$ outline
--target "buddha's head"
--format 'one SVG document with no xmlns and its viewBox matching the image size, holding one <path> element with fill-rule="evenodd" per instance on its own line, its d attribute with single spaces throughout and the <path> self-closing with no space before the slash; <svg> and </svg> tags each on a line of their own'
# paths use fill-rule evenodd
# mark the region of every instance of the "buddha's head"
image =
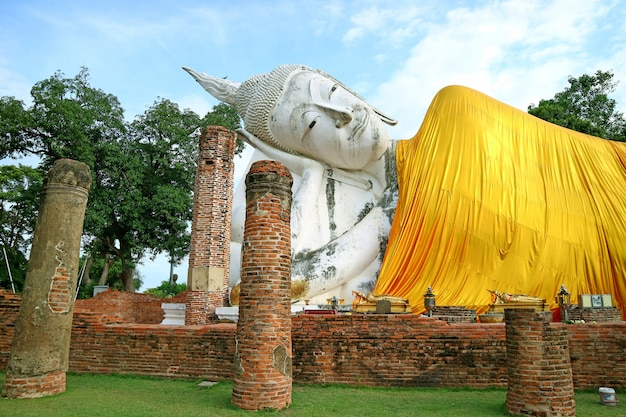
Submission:
<svg viewBox="0 0 626 417">
<path fill-rule="evenodd" d="M 284 151 L 305 156 L 344 169 L 359 169 L 380 158 L 389 146 L 390 141 L 383 123 L 392 125 L 397 123 L 367 103 L 357 94 L 329 75 L 302 65 L 282 65 L 268 73 L 256 75 L 240 84 L 198 73 L 190 69 L 185 68 L 208 92 L 218 99 L 235 106 L 245 125 L 247 131 L 263 141 Z"/>
</svg>

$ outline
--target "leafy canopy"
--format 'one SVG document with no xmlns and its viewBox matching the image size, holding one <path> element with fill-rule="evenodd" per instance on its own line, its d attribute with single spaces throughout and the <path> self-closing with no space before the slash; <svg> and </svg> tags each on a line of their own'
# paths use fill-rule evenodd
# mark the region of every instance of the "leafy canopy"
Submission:
<svg viewBox="0 0 626 417">
<path fill-rule="evenodd" d="M 43 182 L 41 172 L 33 168 L 21 164 L 17 166 L 0 166 L 0 243 L 2 247 L 0 271 L 0 285 L 10 288 L 11 280 L 19 292 L 23 286 L 27 263 L 27 255 L 36 221 L 37 203 Z M 10 270 L 7 268 L 7 260 Z"/>
<path fill-rule="evenodd" d="M 570 86 L 558 93 L 551 99 L 541 100 L 537 106 L 531 104 L 528 108 L 529 113 L 545 120 L 567 128 L 591 135 L 618 141 L 626 141 L 626 121 L 623 114 L 617 110 L 617 102 L 608 96 L 613 93 L 618 82 L 613 80 L 614 74 L 610 71 L 599 70 L 593 75 L 584 74 L 577 78 L 571 77 L 567 78 Z"/>
<path fill-rule="evenodd" d="M 107 260 L 114 256 L 121 268 L 119 275 L 125 290 L 134 292 L 136 279 L 133 269 L 148 255 L 152 257 L 166 252 L 173 264 L 179 263 L 189 250 L 189 224 L 191 220 L 192 199 L 197 153 L 197 138 L 192 134 L 207 125 L 220 125 L 234 130 L 240 126 L 240 119 L 232 105 L 220 104 L 202 118 L 190 110 L 181 110 L 176 103 L 161 98 L 131 122 L 124 121 L 122 108 L 117 98 L 91 86 L 87 69 L 83 68 L 76 76 L 69 78 L 58 72 L 48 79 L 36 83 L 31 92 L 33 104 L 30 108 L 12 97 L 0 97 L 0 136 L 8 139 L 0 143 L 0 157 L 41 156 L 41 164 L 38 168 L 8 167 L 0 172 L 3 203 L 0 219 L 4 239 L 14 239 L 6 245 L 16 246 L 22 255 L 26 253 L 24 243 L 32 229 L 38 208 L 41 179 L 49 166 L 58 158 L 70 158 L 87 163 L 92 171 L 93 184 L 90 190 L 84 228 L 84 246 L 93 259 Z M 111 261 L 90 263 L 108 265 Z M 105 275 L 111 269 L 102 267 Z M 23 262 L 14 267 L 24 268 Z"/>
</svg>

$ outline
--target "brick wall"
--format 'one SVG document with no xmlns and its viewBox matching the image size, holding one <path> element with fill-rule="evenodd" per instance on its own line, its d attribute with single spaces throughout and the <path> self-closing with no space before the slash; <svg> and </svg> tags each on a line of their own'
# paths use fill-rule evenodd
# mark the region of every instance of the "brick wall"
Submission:
<svg viewBox="0 0 626 417">
<path fill-rule="evenodd" d="M 293 368 L 295 381 L 303 383 L 333 383 L 378 386 L 504 386 L 506 382 L 505 336 L 503 324 L 479 324 L 461 323 L 449 324 L 443 321 L 423 318 L 412 315 L 351 315 L 331 317 L 301 315 L 293 317 L 292 336 L 294 355 Z"/>
<path fill-rule="evenodd" d="M 82 314 L 92 315 L 93 312 L 97 315 L 103 314 L 103 320 L 108 323 L 128 323 L 159 324 L 163 320 L 164 314 L 161 308 L 161 303 L 166 302 L 180 302 L 184 303 L 184 301 L 175 301 L 181 298 L 171 299 L 162 299 L 152 295 L 147 294 L 111 291 L 106 291 L 98 294 L 92 298 L 84 300 L 76 300 L 75 307 L 75 316 L 79 316 Z"/>
<path fill-rule="evenodd" d="M 586 322 L 618 322 L 622 321 L 622 317 L 621 310 L 617 308 L 586 308 L 580 309 L 577 308 L 569 310 L 568 315 L 569 320 L 583 320 Z"/>
<path fill-rule="evenodd" d="M 11 350 L 11 345 L 15 331 L 15 324 L 18 317 L 21 300 L 21 296 L 18 294 L 14 294 L 1 288 L 0 289 L 0 369 L 6 369 Z"/>
<path fill-rule="evenodd" d="M 495 386 L 506 387 L 507 368 L 504 324 L 450 323 L 408 315 L 366 315 L 355 314 L 329 317 L 306 315 L 292 316 L 293 380 L 297 383 L 337 383 L 388 386 L 463 386 L 472 387 Z M 221 324 L 194 326 L 163 326 L 156 324 L 133 324 L 120 312 L 113 314 L 82 308 L 75 308 L 70 353 L 70 372 L 131 373 L 160 376 L 216 379 L 233 377 L 236 324 Z M 600 385 L 626 389 L 626 322 L 566 325 L 574 384 L 575 388 L 597 389 Z M 13 326 L 19 306 L 15 295 L 0 292 L 0 369 L 5 369 L 9 353 Z M 77 304 L 89 305 L 90 299 Z"/>
<path fill-rule="evenodd" d="M 574 386 L 576 388 L 596 388 L 603 386 L 622 388 L 626 388 L 626 321 L 612 323 L 582 324 L 567 325 L 568 339 Z"/>
<path fill-rule="evenodd" d="M 235 342 L 234 338 L 235 324 L 221 324 L 198 326 L 167 326 L 151 324 L 102 324 L 96 317 L 80 315 L 74 319 L 69 367 L 71 372 L 136 374 L 163 377 L 221 379 L 232 379 Z"/>
</svg>

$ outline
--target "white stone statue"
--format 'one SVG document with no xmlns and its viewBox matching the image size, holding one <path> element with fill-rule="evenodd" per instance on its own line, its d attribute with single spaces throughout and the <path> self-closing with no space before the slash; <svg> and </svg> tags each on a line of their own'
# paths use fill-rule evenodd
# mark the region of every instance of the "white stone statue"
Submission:
<svg viewBox="0 0 626 417">
<path fill-rule="evenodd" d="M 185 68 L 213 97 L 236 107 L 246 127 L 237 131 L 240 137 L 256 149 L 250 163 L 263 159 L 278 160 L 292 172 L 294 179 L 291 225 L 292 241 L 292 277 L 295 299 L 308 300 L 312 303 L 325 303 L 331 297 L 352 299 L 352 291 L 356 290 L 368 293 L 373 287 L 384 253 L 397 201 L 397 184 L 393 144 L 384 127 L 384 123 L 392 125 L 397 122 L 367 103 L 357 94 L 327 74 L 301 65 L 281 65 L 269 73 L 254 76 L 240 84 Z M 245 216 L 245 186 L 243 182 L 234 193 L 233 210 L 230 286 L 235 286 L 240 278 L 240 262 Z"/>
<path fill-rule="evenodd" d="M 285 65 L 239 84 L 189 71 L 214 97 L 236 106 L 246 126 L 238 134 L 258 151 L 254 159 L 276 159 L 290 169 L 295 179 L 292 212 L 292 292 L 295 298 L 319 303 L 333 297 L 351 299 L 351 291 L 407 298 L 414 313 L 423 312 L 423 292 L 430 286 L 437 291 L 437 305 L 460 306 L 486 312 L 491 301 L 487 288 L 507 288 L 512 292 L 551 300 L 562 284 L 572 289 L 573 298 L 580 293 L 612 294 L 623 312 L 626 296 L 623 281 L 626 258 L 626 191 L 613 186 L 626 178 L 626 144 L 596 138 L 556 126 L 465 86 L 447 86 L 435 95 L 414 138 L 391 142 L 383 125 L 396 123 L 332 77 L 303 66 Z M 233 285 L 239 278 L 239 252 L 235 247 L 242 242 L 245 208 L 245 190 L 238 189 L 235 196 L 233 226 Z"/>
</svg>

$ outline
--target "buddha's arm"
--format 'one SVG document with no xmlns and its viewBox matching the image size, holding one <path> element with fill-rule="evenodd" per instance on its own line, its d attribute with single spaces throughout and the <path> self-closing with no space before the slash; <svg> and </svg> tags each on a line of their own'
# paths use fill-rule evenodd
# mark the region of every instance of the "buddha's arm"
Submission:
<svg viewBox="0 0 626 417">
<path fill-rule="evenodd" d="M 302 279 L 307 280 L 310 294 L 319 294 L 341 285 L 359 276 L 375 261 L 380 254 L 381 243 L 388 235 L 390 227 L 389 219 L 384 213 L 382 207 L 375 207 L 359 222 L 343 234 L 316 250 L 296 253 L 292 263 L 292 280 Z"/>
<path fill-rule="evenodd" d="M 323 182 L 324 168 L 319 162 L 302 156 L 288 153 L 275 148 L 269 145 L 243 129 L 236 131 L 244 138 L 242 139 L 271 158 L 280 162 L 294 174 L 301 177 L 301 181 L 299 186 L 295 191 L 292 201 L 291 220 L 291 232 L 293 239 L 292 243 L 294 252 L 299 250 L 298 239 L 301 233 L 302 225 L 309 220 L 317 204 L 317 199 Z"/>
</svg>

